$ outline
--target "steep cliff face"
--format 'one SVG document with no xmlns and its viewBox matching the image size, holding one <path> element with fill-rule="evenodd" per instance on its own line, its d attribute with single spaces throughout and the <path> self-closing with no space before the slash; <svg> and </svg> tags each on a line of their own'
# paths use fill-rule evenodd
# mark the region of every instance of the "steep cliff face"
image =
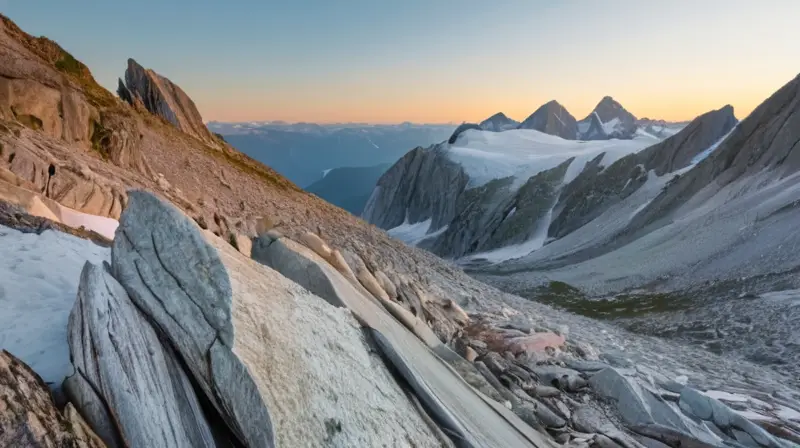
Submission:
<svg viewBox="0 0 800 448">
<path fill-rule="evenodd" d="M 503 178 L 492 181 L 482 186 L 466 190 L 459 198 L 456 215 L 448 225 L 447 230 L 432 244 L 432 250 L 437 254 L 448 257 L 461 257 L 468 254 L 488 251 L 506 246 L 525 242 L 535 237 L 538 230 L 549 223 L 549 215 L 557 198 L 567 170 L 573 159 L 569 159 L 554 168 L 540 172 L 530 178 L 520 188 L 512 188 L 513 178 Z"/>
<path fill-rule="evenodd" d="M 554 100 L 543 105 L 521 123 L 518 128 L 535 130 L 567 139 L 572 140 L 576 139 L 578 135 L 578 129 L 576 119 L 560 104 Z"/>
<path fill-rule="evenodd" d="M 434 231 L 448 224 L 455 214 L 457 200 L 467 184 L 468 178 L 463 169 L 447 157 L 441 144 L 426 149 L 417 148 L 409 152 L 387 171 L 379 180 L 362 214 L 364 219 L 382 228 L 388 229 L 399 226 L 404 223 L 415 223 L 431 220 L 429 230 Z"/>
<path fill-rule="evenodd" d="M 120 82 L 118 93 L 123 100 L 134 106 L 140 104 L 150 112 L 166 120 L 183 132 L 192 135 L 209 144 L 215 145 L 219 143 L 205 125 L 200 114 L 191 98 L 178 86 L 168 79 L 149 69 L 145 69 L 133 59 L 129 59 L 127 69 L 125 73 L 125 83 Z"/>
</svg>

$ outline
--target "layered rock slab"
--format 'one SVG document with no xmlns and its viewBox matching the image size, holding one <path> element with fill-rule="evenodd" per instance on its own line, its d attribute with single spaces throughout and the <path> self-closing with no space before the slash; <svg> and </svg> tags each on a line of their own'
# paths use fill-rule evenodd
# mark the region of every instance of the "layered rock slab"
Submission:
<svg viewBox="0 0 800 448">
<path fill-rule="evenodd" d="M 69 341 L 75 373 L 64 382 L 67 395 L 84 411 L 90 423 L 109 446 L 215 447 L 211 431 L 189 380 L 172 350 L 160 343 L 158 336 L 147 320 L 134 305 L 123 288 L 103 266 L 86 263 L 82 272 L 77 299 L 69 321 Z"/>
<path fill-rule="evenodd" d="M 368 345 L 358 324 L 346 310 L 335 308 L 274 271 L 243 256 L 228 243 L 208 233 L 205 237 L 191 221 L 166 203 L 146 193 L 132 191 L 129 207 L 123 215 L 112 255 L 116 273 L 134 301 L 175 346 L 200 387 L 246 446 L 440 446 L 436 437 Z"/>
<path fill-rule="evenodd" d="M 112 250 L 113 275 L 125 288 L 133 301 L 156 327 L 160 329 L 185 362 L 193 377 L 239 440 L 249 446 L 275 446 L 270 416 L 257 387 L 245 366 L 232 351 L 234 344 L 234 327 L 231 317 L 232 297 L 230 281 L 226 269 L 215 250 L 207 244 L 196 225 L 174 207 L 144 191 L 131 191 L 129 195 L 129 204 L 122 216 Z"/>
<path fill-rule="evenodd" d="M 368 294 L 354 285 L 316 254 L 289 240 L 264 235 L 254 241 L 253 258 L 269 265 L 319 294 L 330 303 L 347 307 L 369 331 L 388 361 L 411 387 L 426 409 L 433 417 L 460 446 L 503 447 L 549 446 L 551 442 L 528 426 L 509 410 L 472 388 L 443 360 L 437 354 L 447 357 L 456 355 L 439 341 L 430 329 L 413 324 L 414 316 L 406 311 L 408 319 L 398 313 L 394 317 Z M 398 306 L 389 308 L 396 312 L 402 309 Z M 413 332 L 406 328 L 406 324 L 412 324 Z M 396 305 L 384 302 L 383 306 Z"/>
</svg>

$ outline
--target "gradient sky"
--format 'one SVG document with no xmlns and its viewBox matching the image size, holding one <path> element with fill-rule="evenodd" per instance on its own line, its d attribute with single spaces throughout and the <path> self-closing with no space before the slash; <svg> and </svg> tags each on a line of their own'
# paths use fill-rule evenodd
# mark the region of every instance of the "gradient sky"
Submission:
<svg viewBox="0 0 800 448">
<path fill-rule="evenodd" d="M 226 121 L 271 120 L 330 122 L 455 122 L 480 120 L 500 110 L 520 121 L 548 100 L 557 99 L 581 120 L 604 95 L 611 95 L 636 115 L 680 121 L 731 103 L 740 119 L 800 71 L 800 2 L 793 0 L 684 0 L 656 1 L 629 0 L 518 1 L 384 0 L 296 0 L 290 1 L 146 0 L 134 1 L 72 0 L 0 0 L 0 10 L 31 34 L 49 36 L 89 66 L 100 83 L 113 91 L 129 56 L 178 83 L 195 101 L 205 119 Z"/>
</svg>

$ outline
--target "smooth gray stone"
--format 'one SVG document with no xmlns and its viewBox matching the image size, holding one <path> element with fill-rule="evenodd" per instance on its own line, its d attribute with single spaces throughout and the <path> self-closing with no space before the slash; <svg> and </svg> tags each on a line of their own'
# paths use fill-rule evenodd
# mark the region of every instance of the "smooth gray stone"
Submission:
<svg viewBox="0 0 800 448">
<path fill-rule="evenodd" d="M 569 391 L 576 391 L 588 384 L 581 376 L 579 372 L 575 370 L 556 366 L 538 366 L 532 369 L 534 373 L 538 376 L 541 383 L 562 388 Z"/>
<path fill-rule="evenodd" d="M 540 421 L 546 426 L 552 428 L 562 428 L 566 425 L 567 421 L 563 418 L 554 412 L 544 403 L 540 401 L 536 400 L 536 414 Z"/>
<path fill-rule="evenodd" d="M 118 431 L 106 406 L 101 397 L 97 395 L 96 389 L 92 386 L 79 370 L 76 369 L 76 373 L 64 379 L 63 388 L 68 399 L 79 411 L 87 423 L 97 435 L 101 438 L 108 448 L 116 448 L 125 446 L 120 439 Z"/>
<path fill-rule="evenodd" d="M 267 234 L 255 238 L 251 254 L 253 259 L 274 269 L 286 277 L 294 281 L 334 306 L 341 307 L 346 307 L 329 278 L 318 264 L 311 260 L 299 255 L 293 250 L 289 248 L 279 239 L 274 239 Z"/>
<path fill-rule="evenodd" d="M 231 286 L 228 274 L 216 250 L 207 243 L 195 224 L 174 207 L 151 194 L 143 191 L 130 191 L 128 205 L 122 215 L 112 249 L 113 274 L 125 288 L 131 299 L 164 334 L 179 353 L 202 391 L 241 441 L 249 446 L 274 447 L 274 436 L 270 416 L 253 379 L 248 375 L 229 377 L 214 375 L 214 370 L 235 372 L 246 371 L 243 365 L 235 367 L 231 364 L 242 363 L 231 351 L 235 335 L 231 318 Z M 210 356 L 209 349 L 222 347 L 229 352 L 229 356 Z M 220 391 L 229 395 L 219 397 Z"/>
<path fill-rule="evenodd" d="M 679 403 L 681 410 L 691 416 L 711 422 L 724 429 L 737 429 L 746 433 L 760 446 L 769 447 L 780 447 L 781 445 L 775 438 L 762 428 L 733 410 L 719 400 L 707 396 L 694 389 L 687 387 L 681 392 Z"/>
<path fill-rule="evenodd" d="M 602 434 L 597 434 L 594 440 L 596 445 L 600 448 L 621 448 L 621 446 L 613 440 L 606 436 Z"/>
<path fill-rule="evenodd" d="M 691 448 L 717 448 L 717 445 L 711 444 L 697 439 L 683 432 L 670 427 L 658 424 L 645 424 L 641 425 L 632 425 L 627 428 L 636 433 L 662 442 L 672 447 Z"/>
<path fill-rule="evenodd" d="M 468 436 L 464 428 L 443 404 L 438 399 L 423 382 L 422 383 L 399 353 L 395 350 L 391 343 L 378 331 L 368 327 L 369 332 L 385 357 L 406 381 L 419 399 L 425 408 L 432 417 L 445 431 L 453 440 L 457 445 L 461 446 L 461 443 L 467 444 Z"/>
<path fill-rule="evenodd" d="M 82 389 L 84 381 L 100 394 L 125 444 L 131 446 L 187 447 L 215 447 L 211 431 L 187 376 L 170 350 L 164 349 L 149 322 L 133 304 L 120 284 L 102 267 L 87 262 L 82 273 L 76 302 L 69 319 L 69 345 L 79 384 L 76 389 Z M 97 419 L 98 428 L 114 443 L 113 436 L 108 435 L 108 422 L 97 411 L 93 397 L 85 415 L 91 420 Z M 81 391 L 71 395 L 82 395 Z"/>
<path fill-rule="evenodd" d="M 579 360 L 571 358 L 567 358 L 563 360 L 567 367 L 582 372 L 596 372 L 604 369 L 610 367 L 608 364 L 599 361 L 595 361 Z"/>
</svg>

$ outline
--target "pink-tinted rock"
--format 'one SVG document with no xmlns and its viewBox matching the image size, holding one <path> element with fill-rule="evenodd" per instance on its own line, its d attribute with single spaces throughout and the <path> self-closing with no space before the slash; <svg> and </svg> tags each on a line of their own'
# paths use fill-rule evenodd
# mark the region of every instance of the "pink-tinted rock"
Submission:
<svg viewBox="0 0 800 448">
<path fill-rule="evenodd" d="M 529 336 L 517 337 L 509 340 L 509 349 L 516 354 L 523 352 L 530 353 L 543 353 L 547 347 L 557 348 L 563 346 L 565 342 L 564 336 L 549 332 L 543 332 L 539 333 L 535 333 Z"/>
</svg>

